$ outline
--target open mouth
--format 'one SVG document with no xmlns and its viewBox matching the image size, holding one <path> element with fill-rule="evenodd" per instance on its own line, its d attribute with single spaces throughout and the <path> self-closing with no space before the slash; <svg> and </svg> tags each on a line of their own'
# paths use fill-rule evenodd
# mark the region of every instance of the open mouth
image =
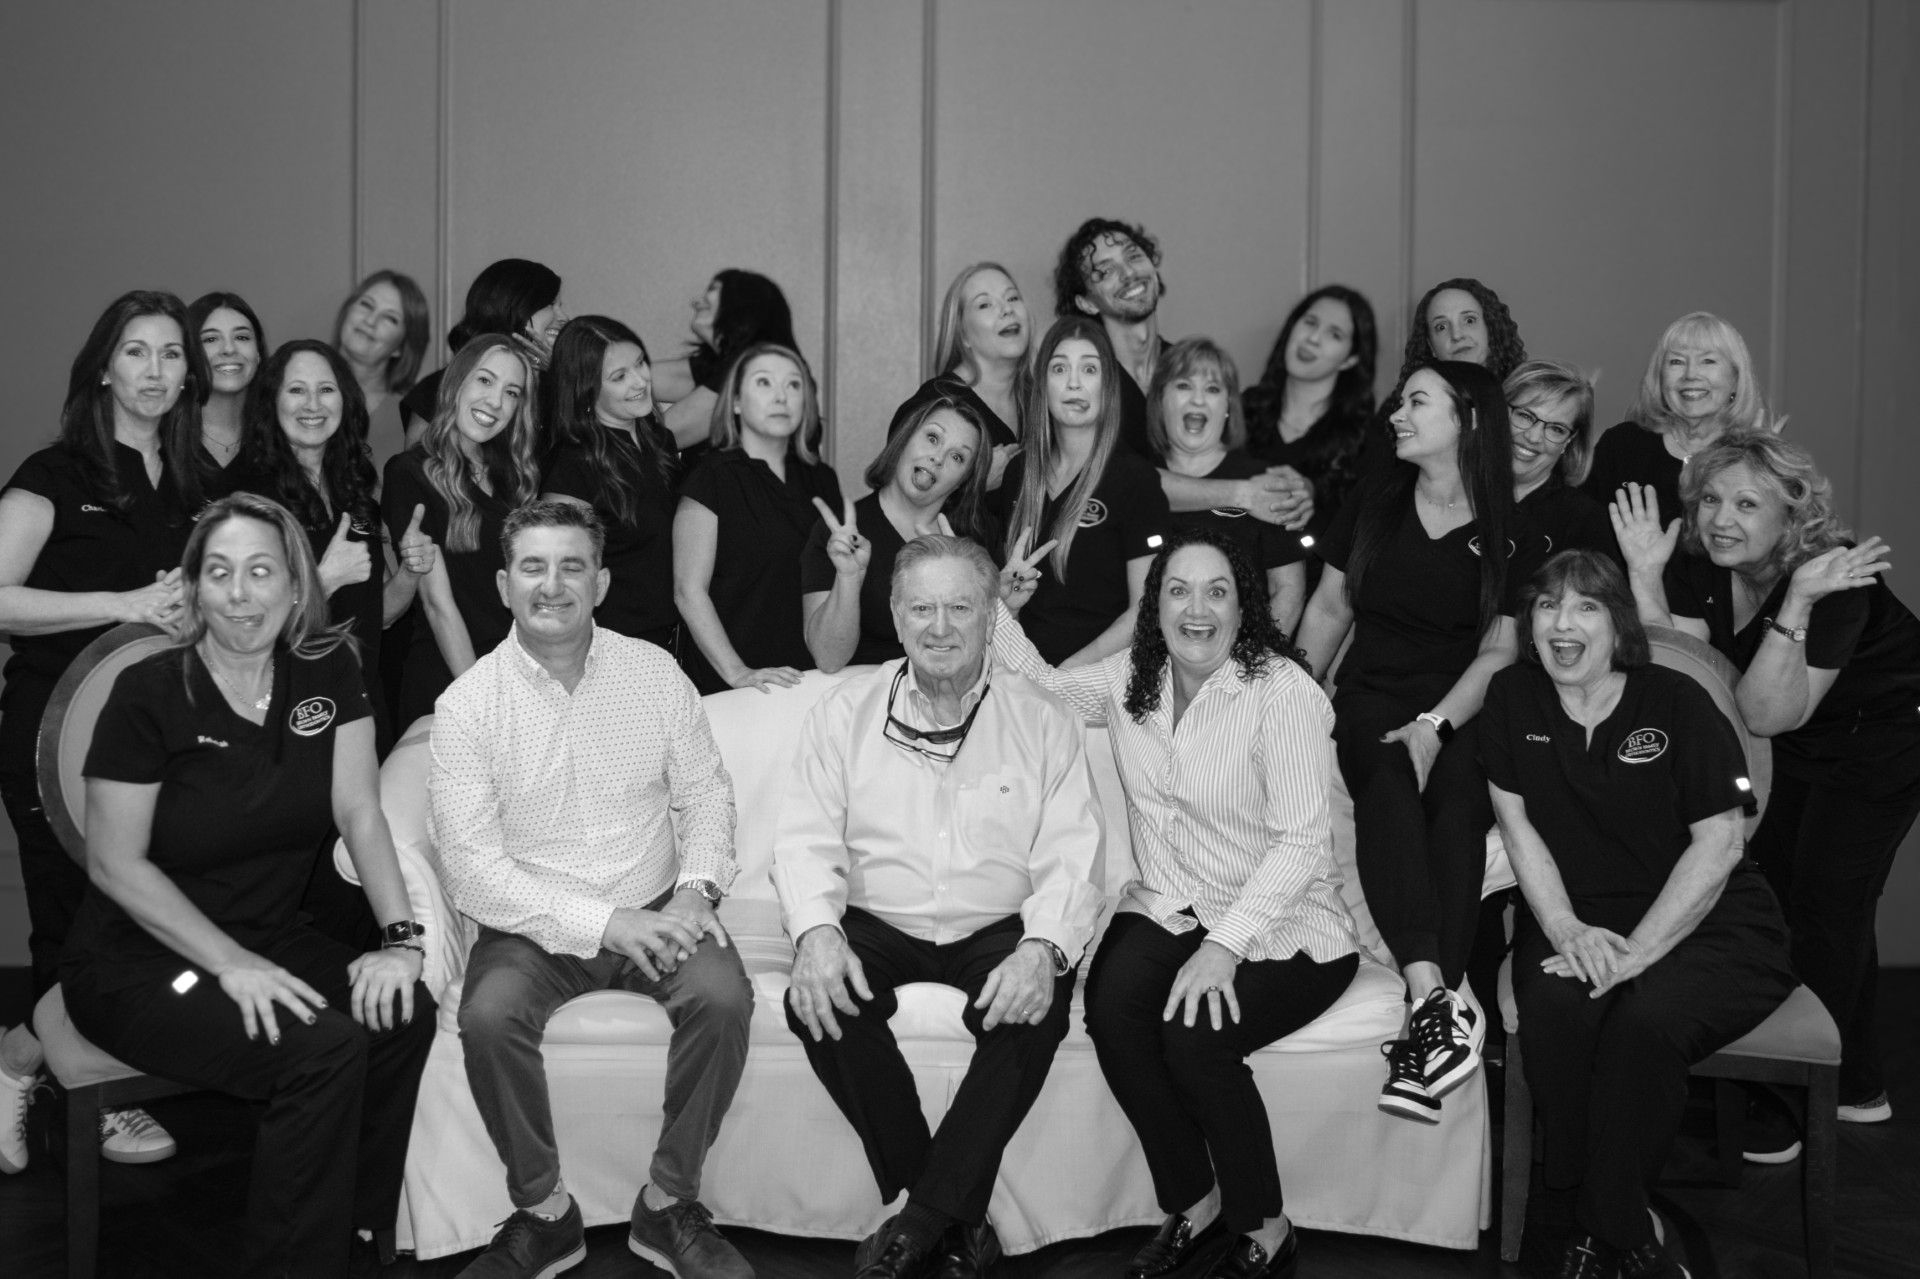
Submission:
<svg viewBox="0 0 1920 1279">
<path fill-rule="evenodd" d="M 1207 642 L 1214 638 L 1218 631 L 1218 627 L 1212 624 L 1189 622 L 1182 622 L 1179 627 L 1179 633 L 1186 639 L 1197 642 Z"/>
<path fill-rule="evenodd" d="M 1024 334 L 1024 325 L 1019 321 L 1015 320 L 1004 325 L 996 331 L 998 335 L 1007 338 L 1017 337 Z"/>
<path fill-rule="evenodd" d="M 1586 652 L 1586 644 L 1580 641 L 1565 639 L 1550 640 L 1548 648 L 1555 665 L 1561 668 L 1569 668 L 1578 664 Z"/>
<path fill-rule="evenodd" d="M 1090 401 L 1083 398 L 1069 398 L 1062 402 L 1063 409 L 1076 413 L 1084 413 L 1090 409 Z"/>
<path fill-rule="evenodd" d="M 1189 412 L 1182 415 L 1180 421 L 1183 432 L 1194 435 L 1205 434 L 1209 423 L 1209 419 L 1206 414 L 1198 412 Z"/>
<path fill-rule="evenodd" d="M 1709 534 L 1706 539 L 1708 547 L 1717 550 L 1728 550 L 1738 545 L 1743 540 L 1735 536 L 1722 534 Z"/>
<path fill-rule="evenodd" d="M 927 492 L 937 483 L 937 476 L 933 471 L 922 465 L 916 465 L 911 468 L 909 479 L 911 485 L 917 492 Z"/>
<path fill-rule="evenodd" d="M 330 420 L 324 416 L 306 415 L 296 416 L 296 423 L 306 430 L 319 430 L 325 428 Z"/>
<path fill-rule="evenodd" d="M 1530 463 L 1540 456 L 1539 451 L 1517 443 L 1514 447 L 1514 454 L 1516 459 L 1524 463 Z"/>
<path fill-rule="evenodd" d="M 469 407 L 469 414 L 473 421 L 484 430 L 492 430 L 498 423 L 498 416 L 484 409 L 476 407 Z"/>
</svg>

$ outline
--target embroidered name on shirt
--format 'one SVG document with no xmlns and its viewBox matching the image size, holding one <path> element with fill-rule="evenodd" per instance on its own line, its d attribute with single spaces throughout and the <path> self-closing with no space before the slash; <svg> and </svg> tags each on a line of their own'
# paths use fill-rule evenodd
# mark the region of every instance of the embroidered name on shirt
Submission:
<svg viewBox="0 0 1920 1279">
<path fill-rule="evenodd" d="M 230 744 L 226 741 L 204 735 L 197 735 L 197 743 L 204 744 L 225 748 Z"/>
<path fill-rule="evenodd" d="M 325 730 L 334 720 L 336 712 L 335 704 L 330 698 L 316 696 L 305 700 L 297 704 L 290 713 L 288 725 L 295 734 L 303 736 L 314 736 Z"/>
<path fill-rule="evenodd" d="M 1107 515 L 1107 509 L 1102 501 L 1096 498 L 1090 498 L 1085 509 L 1078 521 L 1077 527 L 1082 529 L 1095 527 L 1105 522 Z"/>
<path fill-rule="evenodd" d="M 1617 751 L 1617 758 L 1626 763 L 1635 764 L 1650 762 L 1664 754 L 1669 744 L 1668 735 L 1662 730 L 1647 728 L 1633 731 L 1623 741 Z"/>
<path fill-rule="evenodd" d="M 1551 737 L 1547 735 L 1529 733 L 1525 735 L 1527 741 L 1539 743 L 1551 743 Z"/>
<path fill-rule="evenodd" d="M 80 510 L 84 513 L 106 513 L 106 508 L 88 503 L 81 505 Z"/>
</svg>

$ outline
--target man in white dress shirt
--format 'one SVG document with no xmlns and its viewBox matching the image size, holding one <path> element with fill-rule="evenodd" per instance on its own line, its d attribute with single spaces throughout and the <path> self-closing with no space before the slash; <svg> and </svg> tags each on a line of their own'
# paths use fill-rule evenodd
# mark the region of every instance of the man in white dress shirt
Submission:
<svg viewBox="0 0 1920 1279">
<path fill-rule="evenodd" d="M 938 1255 L 941 1276 L 980 1275 L 998 1252 L 985 1212 L 1004 1148 L 1036 1098 L 1067 1027 L 1076 964 L 1091 938 L 1101 900 L 1092 878 L 1103 834 L 1079 721 L 1062 703 L 1019 675 L 991 670 L 987 657 L 999 573 L 984 549 L 960 538 L 929 536 L 908 543 L 895 559 L 891 610 L 907 657 L 830 690 L 810 712 L 775 838 L 773 879 L 796 950 L 787 1014 L 819 1078 L 862 1139 L 883 1200 L 908 1191 L 907 1203 L 855 1255 L 860 1279 L 908 1279 Z M 898 984 L 937 981 L 966 994 L 965 1024 L 977 1041 L 971 1064 L 937 1132 L 927 1129 L 911 1072 L 889 1028 Z"/>
<path fill-rule="evenodd" d="M 698 1197 L 704 1158 L 737 1087 L 747 1051 L 752 989 L 714 909 L 734 877 L 734 795 L 695 689 L 661 648 L 594 626 L 592 612 L 609 587 L 600 521 L 583 505 L 554 500 L 521 507 L 505 521 L 500 593 L 514 616 L 514 632 L 439 696 L 432 731 L 431 828 L 452 902 L 481 926 L 467 966 L 459 1017 L 467 1076 L 479 1111 L 505 1166 L 514 1213 L 465 1276 L 551 1276 L 585 1259 L 581 1214 L 562 1183 L 540 1045 L 548 1018 L 567 1000 L 591 990 L 620 987 L 656 998 L 672 1021 L 661 1135 L 631 1217 L 630 1249 L 683 1279 L 751 1279 L 752 1269 L 717 1231 Z"/>
</svg>

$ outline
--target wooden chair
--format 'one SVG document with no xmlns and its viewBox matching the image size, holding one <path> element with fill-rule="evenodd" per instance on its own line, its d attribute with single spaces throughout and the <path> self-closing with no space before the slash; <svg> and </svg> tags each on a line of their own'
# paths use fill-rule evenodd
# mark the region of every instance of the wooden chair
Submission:
<svg viewBox="0 0 1920 1279">
<path fill-rule="evenodd" d="M 1801 985 L 1756 1029 L 1694 1066 L 1691 1074 L 1716 1079 L 1716 1149 L 1724 1182 L 1739 1184 L 1746 1095 L 1735 1081 L 1797 1086 L 1806 1090 L 1807 1130 L 1802 1159 L 1805 1247 L 1809 1276 L 1822 1279 L 1831 1274 L 1837 1133 L 1838 1073 L 1841 1051 L 1838 1028 L 1816 995 Z M 1533 1162 L 1534 1120 L 1530 1089 L 1526 1084 L 1517 1009 L 1511 992 L 1511 955 L 1500 972 L 1499 1004 L 1507 1032 L 1501 1221 L 1501 1257 L 1509 1263 L 1519 1259 Z M 1648 628 L 1654 663 L 1685 671 L 1706 687 L 1743 739 L 1755 801 L 1763 812 L 1771 780 L 1770 744 L 1746 733 L 1732 695 L 1739 673 L 1724 656 L 1693 636 L 1663 628 Z M 1759 821 L 1759 813 L 1747 822 L 1749 835 Z"/>
<path fill-rule="evenodd" d="M 100 1205 L 99 1124 L 101 1112 L 193 1091 L 191 1087 L 140 1073 L 89 1043 L 68 1018 L 62 990 L 57 984 L 37 1003 L 33 1027 L 44 1048 L 48 1069 L 67 1093 L 67 1189 L 68 1275 L 76 1279 L 91 1279 L 97 1267 Z M 38 745 L 40 791 L 47 818 L 64 849 L 78 860 L 85 860 L 83 767 L 95 726 L 117 675 L 134 663 L 171 643 L 167 634 L 149 625 L 127 623 L 89 643 L 61 677 L 43 718 Z"/>
</svg>

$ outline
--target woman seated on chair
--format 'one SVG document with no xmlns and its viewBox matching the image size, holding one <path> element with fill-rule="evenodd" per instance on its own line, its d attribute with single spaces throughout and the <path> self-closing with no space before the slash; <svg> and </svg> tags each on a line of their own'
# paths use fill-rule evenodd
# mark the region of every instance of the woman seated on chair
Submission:
<svg viewBox="0 0 1920 1279">
<path fill-rule="evenodd" d="M 1317 1019 L 1344 993 L 1358 968 L 1356 943 L 1337 889 L 1331 851 L 1332 709 L 1272 621 L 1265 579 L 1235 539 L 1216 530 L 1178 532 L 1150 563 L 1130 650 L 1077 669 L 1054 669 L 1004 610 L 993 633 L 996 660 L 1062 697 L 1090 724 L 1107 723 L 1128 804 L 1139 875 L 1128 887 L 1089 969 L 1085 1014 L 1103 1074 L 1141 1140 L 1166 1220 L 1129 1265 L 1129 1279 L 1174 1274 L 1223 1232 L 1233 1240 L 1207 1273 L 1240 1279 L 1291 1274 L 1299 1245 L 1286 1215 L 1266 1108 L 1243 1059 Z M 1002 574 L 1010 592 L 1031 592 L 1037 573 L 1028 559 L 1014 559 Z"/>
<path fill-rule="evenodd" d="M 1511 974 L 1524 1042 L 1524 1071 L 1545 1133 L 1546 1186 L 1576 1192 L 1573 1230 L 1557 1273 L 1565 1279 L 1683 1275 L 1657 1242 L 1647 1183 L 1662 1165 L 1682 1121 L 1689 1068 L 1760 1024 L 1794 988 L 1781 913 L 1765 879 L 1743 855 L 1742 815 L 1755 807 L 1739 736 L 1704 688 L 1683 673 L 1650 664 L 1649 642 L 1619 567 L 1598 551 L 1576 550 L 1558 554 L 1534 575 L 1521 594 L 1522 662 L 1493 676 L 1481 714 L 1481 747 L 1499 826 L 1524 898 L 1516 919 Z"/>
<path fill-rule="evenodd" d="M 185 619 L 181 641 L 122 672 L 100 716 L 85 765 L 88 892 L 70 936 L 60 975 L 74 1026 L 103 1049 L 143 1072 L 265 1103 L 254 1150 L 242 1273 L 327 1276 L 345 1274 L 353 1231 L 392 1229 L 419 1079 L 434 1032 L 433 1001 L 420 981 L 423 953 L 380 803 L 371 718 L 356 656 L 343 627 L 327 627 L 328 608 L 302 526 L 282 506 L 247 492 L 215 502 L 200 519 L 183 552 Z M 340 829 L 386 941 L 381 949 L 360 955 L 306 926 L 297 909 L 328 826 Z"/>
<path fill-rule="evenodd" d="M 1786 909 L 1796 970 L 1833 1016 L 1842 1036 L 1839 1119 L 1875 1123 L 1891 1117 L 1874 1034 L 1877 971 L 1875 910 L 1895 857 L 1920 810 L 1920 624 L 1885 583 L 1887 546 L 1876 536 L 1854 545 L 1832 507 L 1831 487 L 1805 450 L 1764 432 L 1731 436 L 1689 463 L 1681 483 L 1686 517 L 1665 527 L 1649 490 L 1628 485 L 1615 500 L 1615 517 L 1641 618 L 1701 635 L 1742 669 L 1736 701 L 1749 731 L 1772 738 L 1776 785 L 1751 849 Z"/>
</svg>

